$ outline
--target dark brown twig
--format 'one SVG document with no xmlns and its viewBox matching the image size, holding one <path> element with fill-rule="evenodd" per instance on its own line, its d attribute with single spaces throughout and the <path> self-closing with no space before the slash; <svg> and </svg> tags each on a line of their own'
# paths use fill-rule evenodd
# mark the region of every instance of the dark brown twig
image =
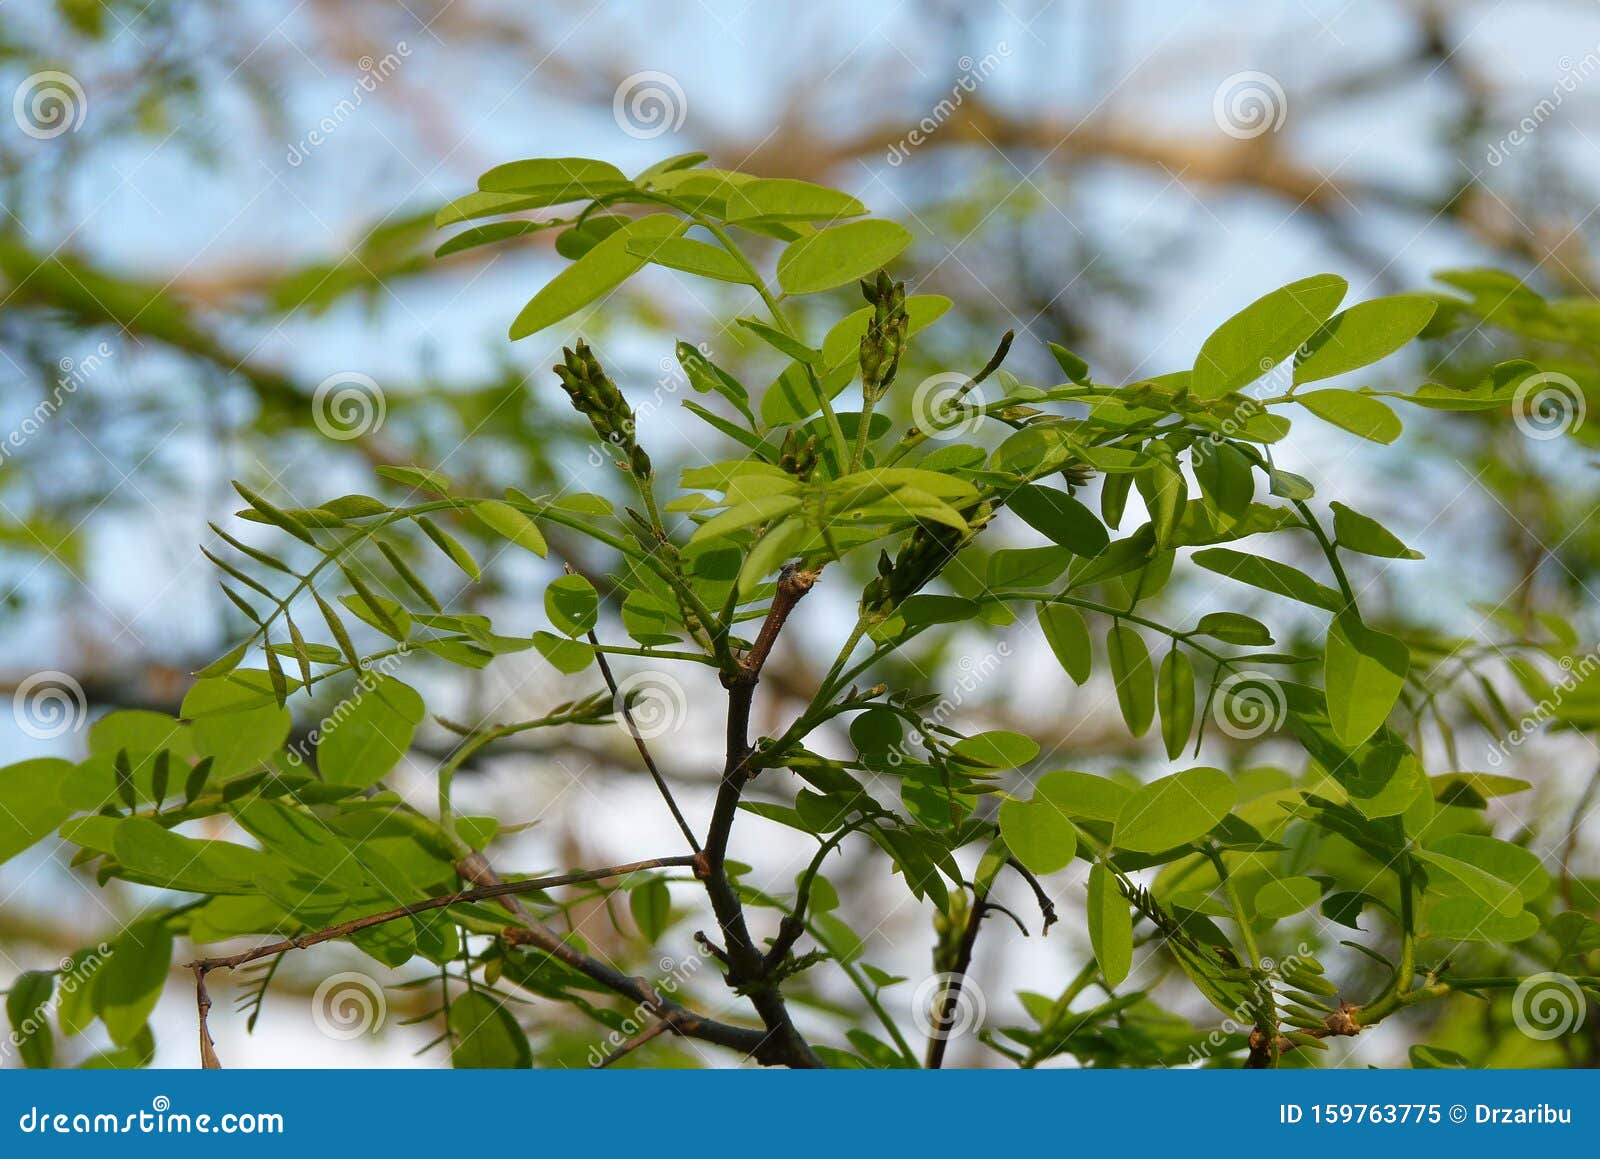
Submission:
<svg viewBox="0 0 1600 1159">
<path fill-rule="evenodd" d="M 1041 936 L 1047 935 L 1050 926 L 1056 922 L 1058 916 L 1052 901 L 1035 875 L 1013 857 L 1008 857 L 1006 864 L 1016 871 L 1030 886 L 1042 915 L 1042 925 Z"/>
<path fill-rule="evenodd" d="M 972 961 L 980 925 L 990 906 L 987 900 L 987 890 L 975 894 L 960 944 L 934 1019 L 933 1033 L 929 1040 L 924 1066 L 928 1069 L 939 1069 L 942 1065 L 950 1030 L 954 1023 L 960 994 Z"/>
<path fill-rule="evenodd" d="M 504 893 L 499 900 L 523 924 L 503 930 L 502 938 L 508 946 L 533 946 L 624 997 L 629 998 L 685 1036 L 726 1046 L 763 1061 L 772 1035 L 767 1031 L 736 1026 L 708 1019 L 669 1000 L 663 999 L 647 981 L 628 975 L 578 950 L 530 912 L 514 894 Z M 498 875 L 482 855 L 475 852 L 462 859 L 457 868 L 463 878 L 492 888 L 500 883 Z"/>
<path fill-rule="evenodd" d="M 761 672 L 790 613 L 816 582 L 819 572 L 802 570 L 792 565 L 784 568 L 767 614 L 749 653 L 721 676 L 729 698 L 724 768 L 705 845 L 696 869 L 704 884 L 724 939 L 728 985 L 747 994 L 773 1037 L 767 1060 L 810 1069 L 823 1065 L 793 1024 L 782 995 L 766 970 L 763 954 L 752 942 L 739 894 L 726 873 L 726 850 L 743 789 L 750 776 L 749 724 L 754 694 Z"/>
</svg>

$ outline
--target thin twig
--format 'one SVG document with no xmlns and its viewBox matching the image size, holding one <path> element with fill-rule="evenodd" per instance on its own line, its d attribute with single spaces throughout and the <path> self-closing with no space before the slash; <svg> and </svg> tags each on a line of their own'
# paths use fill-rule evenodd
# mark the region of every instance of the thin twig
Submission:
<svg viewBox="0 0 1600 1159">
<path fill-rule="evenodd" d="M 611 1052 L 595 1065 L 596 1069 L 607 1068 L 628 1054 L 672 1028 L 671 1023 L 664 1021 L 658 1021 Z"/>
<path fill-rule="evenodd" d="M 596 648 L 595 657 L 600 671 L 613 699 L 614 706 L 621 714 L 643 762 L 680 829 L 695 854 L 701 853 L 701 846 L 679 807 L 667 782 L 653 758 L 625 699 L 620 697 L 619 688 L 594 631 L 590 630 L 587 634 L 590 643 Z"/>
<path fill-rule="evenodd" d="M 689 856 L 675 856 L 647 860 L 590 871 L 582 871 L 548 877 L 484 884 L 471 889 L 428 899 L 346 921 L 314 932 L 285 939 L 230 956 L 198 959 L 185 965 L 202 972 L 217 969 L 231 969 L 255 960 L 292 949 L 303 949 L 392 921 L 452 905 L 538 891 L 559 886 L 600 880 L 649 869 L 677 866 L 693 866 L 695 859 Z"/>
<path fill-rule="evenodd" d="M 1016 871 L 1030 886 L 1040 909 L 1043 922 L 1041 936 L 1047 935 L 1049 927 L 1057 921 L 1057 914 L 1053 903 L 1036 876 L 1013 857 L 1008 857 L 1006 864 Z"/>
<path fill-rule="evenodd" d="M 764 1063 L 785 1061 L 771 1056 L 771 1031 L 737 1026 L 705 1018 L 687 1008 L 662 998 L 648 982 L 628 975 L 576 949 L 564 937 L 534 916 L 514 893 L 501 894 L 500 901 L 522 924 L 505 929 L 502 936 L 507 946 L 533 946 L 612 991 L 628 998 L 667 1023 L 679 1034 L 735 1049 Z M 474 852 L 463 858 L 457 867 L 463 878 L 490 887 L 500 884 L 498 875 L 482 854 Z M 679 864 L 683 859 L 665 859 Z"/>
</svg>

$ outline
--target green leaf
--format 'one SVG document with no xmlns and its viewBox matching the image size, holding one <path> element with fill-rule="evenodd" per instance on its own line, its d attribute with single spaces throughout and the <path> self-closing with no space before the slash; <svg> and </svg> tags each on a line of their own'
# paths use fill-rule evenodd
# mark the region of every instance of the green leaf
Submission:
<svg viewBox="0 0 1600 1159">
<path fill-rule="evenodd" d="M 1213 612 L 1202 615 L 1194 632 L 1225 642 L 1243 646 L 1267 646 L 1275 643 L 1268 628 L 1253 618 L 1242 614 L 1229 612 Z"/>
<path fill-rule="evenodd" d="M 9 1044 L 15 1048 L 25 1067 L 32 1069 L 49 1069 L 54 1060 L 54 1039 L 50 1024 L 50 1006 L 55 987 L 55 974 L 47 971 L 27 971 L 17 976 L 12 982 L 6 998 L 6 1009 L 12 1032 Z"/>
<path fill-rule="evenodd" d="M 715 280 L 743 284 L 752 283 L 752 273 L 727 250 L 696 239 L 668 236 L 634 238 L 627 243 L 626 249 L 629 254 L 659 265 Z"/>
<path fill-rule="evenodd" d="M 569 574 L 558 578 L 547 587 L 544 598 L 546 613 L 554 627 L 569 636 L 576 638 L 592 630 L 596 626 L 598 615 L 598 594 L 589 580 L 579 574 Z"/>
<path fill-rule="evenodd" d="M 1001 835 L 1009 851 L 1025 867 L 1035 874 L 1048 874 L 1063 868 L 1071 862 L 1076 850 L 1076 829 L 1068 817 L 1048 801 L 1024 801 L 1008 798 L 1002 802 L 999 811 L 999 824 Z"/>
<path fill-rule="evenodd" d="M 1423 937 L 1466 942 L 1513 943 L 1525 940 L 1539 931 L 1538 915 L 1524 909 L 1506 913 L 1498 906 L 1468 892 L 1435 896 L 1427 902 L 1421 933 Z M 1493 878 L 1479 883 L 1482 888 L 1494 893 Z"/>
<path fill-rule="evenodd" d="M 1047 345 L 1054 359 L 1069 381 L 1081 385 L 1086 385 L 1090 380 L 1090 368 L 1086 361 L 1068 349 L 1054 342 L 1048 342 Z"/>
<path fill-rule="evenodd" d="M 1453 833 L 1427 842 L 1430 849 L 1469 863 L 1497 877 L 1511 886 L 1527 901 L 1536 901 L 1551 889 L 1554 882 L 1537 854 L 1526 848 L 1486 835 L 1466 833 Z"/>
<path fill-rule="evenodd" d="M 565 318 L 614 290 L 645 265 L 647 259 L 629 251 L 630 242 L 678 236 L 687 229 L 689 223 L 671 214 L 652 214 L 633 221 L 601 240 L 539 290 L 518 315 L 510 327 L 509 337 L 514 340 L 529 336 Z"/>
<path fill-rule="evenodd" d="M 583 199 L 597 199 L 631 189 L 633 184 L 614 165 L 593 159 L 568 157 L 520 160 L 496 166 L 482 175 L 478 181 L 480 191 L 491 193 L 513 193 L 525 198 L 536 198 L 527 207 L 547 206 Z"/>
<path fill-rule="evenodd" d="M 777 268 L 779 285 L 785 293 L 793 295 L 816 293 L 855 281 L 886 265 L 912 242 L 912 234 L 898 223 L 882 220 L 866 220 L 825 228 L 791 243 L 780 257 Z"/>
<path fill-rule="evenodd" d="M 1370 395 L 1339 389 L 1326 389 L 1296 395 L 1295 400 L 1316 416 L 1362 438 L 1384 444 L 1392 443 L 1402 431 L 1401 421 L 1387 405 Z"/>
<path fill-rule="evenodd" d="M 1457 1052 L 1417 1043 L 1409 1048 L 1408 1057 L 1414 1069 L 1467 1069 L 1473 1065 L 1466 1057 Z"/>
<path fill-rule="evenodd" d="M 480 571 L 476 562 L 466 548 L 426 516 L 419 516 L 416 521 L 431 541 L 464 573 L 473 581 L 480 579 Z"/>
<path fill-rule="evenodd" d="M 1112 843 L 1116 848 L 1139 853 L 1157 853 L 1190 843 L 1205 834 L 1227 815 L 1234 802 L 1235 790 L 1232 781 L 1219 769 L 1201 766 L 1168 776 L 1134 790 L 1119 814 L 1112 835 Z"/>
<path fill-rule="evenodd" d="M 966 763 L 996 769 L 1015 769 L 1023 767 L 1034 759 L 1040 751 L 1040 745 L 1031 738 L 1019 733 L 1004 731 L 991 731 L 964 738 L 952 747 L 952 756 Z"/>
<path fill-rule="evenodd" d="M 1115 822 L 1133 791 L 1122 783 L 1100 776 L 1074 770 L 1057 770 L 1042 777 L 1036 782 L 1034 801 L 1047 800 L 1069 816 L 1097 821 Z"/>
<path fill-rule="evenodd" d="M 1060 578 L 1072 562 L 1073 554 L 1069 549 L 1057 546 L 1035 548 L 1005 549 L 994 552 L 988 561 L 986 582 L 990 589 L 1023 589 L 1036 588 L 1051 584 Z"/>
<path fill-rule="evenodd" d="M 749 402 L 748 392 L 740 382 L 714 363 L 698 349 L 687 342 L 679 341 L 675 347 L 676 356 L 687 377 L 691 387 L 699 393 L 715 392 L 727 399 L 748 419 L 752 417 Z"/>
<path fill-rule="evenodd" d="M 169 972 L 173 948 L 173 935 L 160 920 L 146 920 L 134 924 L 115 942 L 112 951 L 93 979 L 93 1004 L 114 1043 L 124 1046 L 134 1041 L 143 1030 L 160 996 Z"/>
<path fill-rule="evenodd" d="M 670 890 L 666 882 L 659 878 L 653 878 L 629 891 L 629 904 L 630 910 L 645 940 L 653 943 L 660 939 L 669 925 L 671 904 Z"/>
<path fill-rule="evenodd" d="M 1131 968 L 1133 942 L 1131 912 L 1127 902 L 1120 892 L 1115 876 L 1103 862 L 1096 862 L 1090 869 L 1087 886 L 1088 896 L 1087 921 L 1091 946 L 1108 988 L 1113 988 L 1126 979 Z"/>
<path fill-rule="evenodd" d="M 1191 457 L 1194 472 L 1203 494 L 1225 515 L 1238 519 L 1247 511 L 1254 496 L 1255 482 L 1252 466 L 1246 456 L 1230 443 L 1202 441 L 1196 444 Z"/>
<path fill-rule="evenodd" d="M 1268 293 L 1225 322 L 1203 343 L 1190 380 L 1191 395 L 1203 401 L 1217 398 L 1248 385 L 1288 357 L 1317 332 L 1338 307 L 1348 287 L 1343 278 L 1326 274 L 1309 277 Z"/>
<path fill-rule="evenodd" d="M 266 672 L 242 669 L 224 677 L 197 681 L 184 698 L 179 712 L 192 722 L 192 734 L 196 751 L 213 759 L 212 775 L 223 782 L 253 770 L 282 746 L 289 734 L 292 723 L 290 713 L 278 705 Z"/>
<path fill-rule="evenodd" d="M 538 195 L 497 193 L 489 193 L 478 191 L 453 200 L 442 207 L 435 213 L 434 224 L 436 229 L 484 217 L 543 207 L 547 204 Z M 544 224 L 519 222 L 510 224 Z"/>
<path fill-rule="evenodd" d="M 317 737 L 317 764 L 322 778 L 332 784 L 367 787 L 377 783 L 395 768 L 408 751 L 415 732 L 426 712 L 422 697 L 407 684 L 385 675 L 367 671 L 359 678 L 355 689 L 329 716 Z"/>
<path fill-rule="evenodd" d="M 60 798 L 63 781 L 75 769 L 70 762 L 57 758 L 37 758 L 0 768 L 0 862 L 7 861 L 55 831 L 73 810 Z"/>
<path fill-rule="evenodd" d="M 525 1034 L 511 1013 L 497 1000 L 480 988 L 458 995 L 451 1003 L 448 1018 L 448 1025 L 451 1037 L 451 1063 L 456 1069 L 529 1069 L 532 1065 L 532 1053 Z"/>
<path fill-rule="evenodd" d="M 690 545 L 714 541 L 750 527 L 771 521 L 798 509 L 802 501 L 797 495 L 779 493 L 761 496 L 748 502 L 731 507 L 698 527 L 690 538 Z"/>
<path fill-rule="evenodd" d="M 587 643 L 570 639 L 547 632 L 539 631 L 534 633 L 532 638 L 534 646 L 551 665 L 564 674 L 573 675 L 585 669 L 593 662 L 595 654 L 593 647 Z"/>
<path fill-rule="evenodd" d="M 112 837 L 114 853 L 130 876 L 163 888 L 202 894 L 258 894 L 254 881 L 256 875 L 273 870 L 273 861 L 261 851 L 222 841 L 202 841 L 176 834 L 147 817 L 129 817 L 117 823 Z"/>
<path fill-rule="evenodd" d="M 481 500 L 472 506 L 473 514 L 488 527 L 511 541 L 541 557 L 546 556 L 548 548 L 544 537 L 532 519 L 509 504 L 498 500 Z"/>
<path fill-rule="evenodd" d="M 1361 744 L 1383 724 L 1400 693 L 1409 665 L 1409 651 L 1402 641 L 1366 627 L 1354 612 L 1338 614 L 1329 630 L 1325 652 L 1324 685 L 1330 722 L 1337 739 L 1350 748 Z"/>
<path fill-rule="evenodd" d="M 1256 892 L 1253 901 L 1253 912 L 1256 917 L 1269 920 L 1278 920 L 1299 913 L 1315 904 L 1320 898 L 1321 888 L 1314 879 L 1304 876 L 1268 879 Z"/>
<path fill-rule="evenodd" d="M 1175 759 L 1184 748 L 1192 731 L 1195 714 L 1195 683 L 1192 665 L 1187 656 L 1174 645 L 1162 662 L 1157 681 L 1157 696 L 1164 747 L 1169 758 Z"/>
<path fill-rule="evenodd" d="M 1334 513 L 1335 538 L 1339 545 L 1353 551 L 1381 558 L 1422 559 L 1422 554 L 1409 548 L 1378 522 L 1334 500 L 1330 505 Z"/>
<path fill-rule="evenodd" d="M 802 180 L 784 178 L 755 179 L 741 185 L 728 197 L 726 221 L 734 224 L 753 219 L 767 219 L 793 221 L 830 221 L 867 214 L 867 208 L 855 198 L 836 190 Z"/>
<path fill-rule="evenodd" d="M 1127 625 L 1119 622 L 1111 628 L 1107 638 L 1107 654 L 1121 712 L 1130 732 L 1135 736 L 1142 736 L 1152 721 L 1155 708 L 1155 679 L 1147 647 L 1139 633 Z"/>
<path fill-rule="evenodd" d="M 1109 534 L 1104 526 L 1084 504 L 1063 491 L 1036 485 L 1024 485 L 1012 493 L 1008 505 L 1028 524 L 1055 542 L 1081 556 L 1096 556 L 1109 544 Z"/>
<path fill-rule="evenodd" d="M 1309 339 L 1296 362 L 1293 383 L 1298 384 L 1329 378 L 1376 362 L 1404 346 L 1420 334 L 1434 315 L 1437 306 L 1431 299 L 1418 295 L 1399 295 L 1360 303 L 1335 315 Z"/>
<path fill-rule="evenodd" d="M 546 221 L 509 220 L 493 222 L 465 230 L 449 238 L 435 249 L 434 258 L 440 259 L 475 248 L 561 226 L 564 222 Z M 511 203 L 522 202 L 526 208 L 527 198 L 514 198 Z"/>
<path fill-rule="evenodd" d="M 1515 887 L 1476 865 L 1445 854 L 1426 849 L 1413 850 L 1414 856 L 1459 882 L 1475 897 L 1503 917 L 1514 916 L 1523 908 L 1522 897 Z"/>
<path fill-rule="evenodd" d="M 1083 615 L 1077 607 L 1061 603 L 1041 603 L 1037 611 L 1040 626 L 1051 649 L 1064 670 L 1079 685 L 1085 684 L 1091 674 L 1093 656 L 1091 638 Z"/>
<path fill-rule="evenodd" d="M 1211 548 L 1194 552 L 1193 560 L 1199 566 L 1249 585 L 1313 606 L 1336 612 L 1344 607 L 1345 602 L 1340 593 L 1315 581 L 1304 573 L 1286 564 L 1226 548 Z"/>
</svg>

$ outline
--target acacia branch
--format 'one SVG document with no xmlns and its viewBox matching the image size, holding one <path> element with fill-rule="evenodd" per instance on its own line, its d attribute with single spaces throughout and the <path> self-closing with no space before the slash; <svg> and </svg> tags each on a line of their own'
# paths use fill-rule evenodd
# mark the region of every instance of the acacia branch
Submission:
<svg viewBox="0 0 1600 1159">
<path fill-rule="evenodd" d="M 514 893 L 508 890 L 496 895 L 522 924 L 509 927 L 501 935 L 508 946 L 533 946 L 618 994 L 631 999 L 669 1025 L 675 1033 L 735 1049 L 760 1061 L 766 1061 L 771 1032 L 732 1025 L 703 1017 L 685 1007 L 661 997 L 647 980 L 630 976 L 576 949 L 554 930 L 542 922 L 525 907 Z M 462 877 L 493 889 L 501 883 L 496 873 L 481 854 L 472 852 L 457 865 Z M 659 863 L 685 864 L 690 858 L 664 858 Z"/>
<path fill-rule="evenodd" d="M 741 900 L 726 871 L 726 850 L 743 789 L 750 776 L 749 722 L 756 685 L 777 638 L 795 606 L 813 586 L 819 573 L 788 565 L 782 572 L 769 610 L 749 653 L 721 675 L 729 699 L 724 766 L 705 846 L 696 865 L 696 874 L 702 879 L 723 936 L 728 985 L 747 994 L 773 1037 L 767 1060 L 808 1068 L 823 1065 L 795 1027 L 783 998 L 749 932 Z"/>
<path fill-rule="evenodd" d="M 596 870 L 506 882 L 496 879 L 471 889 L 443 895 L 353 919 L 306 934 L 285 939 L 230 956 L 197 959 L 185 965 L 197 972 L 197 978 L 214 969 L 232 969 L 255 960 L 294 949 L 301 949 L 344 937 L 361 930 L 451 905 L 516 895 L 564 885 L 595 881 L 649 869 L 693 865 L 694 859 L 688 855 L 645 860 Z"/>
<path fill-rule="evenodd" d="M 927 1069 L 939 1069 L 942 1065 L 950 1030 L 954 1023 L 960 993 L 971 964 L 981 923 L 991 906 L 988 900 L 988 889 L 974 889 L 973 903 L 949 977 L 949 981 L 939 1000 L 939 1005 L 934 1018 L 933 1032 L 929 1041 L 924 1064 Z"/>
</svg>

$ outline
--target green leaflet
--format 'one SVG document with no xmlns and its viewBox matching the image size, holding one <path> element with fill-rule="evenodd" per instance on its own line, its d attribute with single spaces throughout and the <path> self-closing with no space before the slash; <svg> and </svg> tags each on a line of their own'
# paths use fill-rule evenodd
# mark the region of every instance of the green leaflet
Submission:
<svg viewBox="0 0 1600 1159">
<path fill-rule="evenodd" d="M 74 768 L 70 762 L 56 758 L 36 758 L 0 769 L 0 862 L 7 861 L 51 833 L 69 816 L 72 810 L 62 798 L 63 783 Z"/>
<path fill-rule="evenodd" d="M 415 690 L 397 679 L 370 671 L 359 677 L 355 688 L 328 719 L 317 738 L 317 764 L 323 778 L 333 784 L 367 787 L 376 783 L 392 771 L 408 751 L 416 729 L 426 712 L 422 698 Z"/>
<path fill-rule="evenodd" d="M 1202 345 L 1190 383 L 1190 391 L 1201 400 L 1214 399 L 1248 385 L 1287 358 L 1316 333 L 1337 308 L 1347 289 L 1347 282 L 1337 276 L 1324 274 L 1304 279 L 1264 295 L 1219 327 Z"/>
<path fill-rule="evenodd" d="M 543 287 L 524 307 L 510 327 L 509 336 L 513 341 L 529 336 L 558 322 L 613 291 L 651 260 L 630 250 L 631 243 L 679 236 L 687 229 L 687 222 L 669 214 L 654 214 L 636 220 L 618 229 L 596 244 Z"/>
<path fill-rule="evenodd" d="M 1402 431 L 1401 421 L 1387 405 L 1372 396 L 1352 391 L 1329 389 L 1296 394 L 1295 400 L 1317 417 L 1370 441 L 1386 444 L 1394 441 Z"/>
<path fill-rule="evenodd" d="M 1175 645 L 1163 660 L 1157 679 L 1157 702 L 1160 714 L 1161 734 L 1165 750 L 1169 758 L 1175 759 L 1185 747 L 1193 728 L 1195 713 L 1195 681 L 1192 665 L 1187 656 Z"/>
<path fill-rule="evenodd" d="M 1149 727 L 1153 718 L 1156 700 L 1155 678 L 1147 646 L 1136 629 L 1119 622 L 1110 629 L 1107 639 L 1107 655 L 1120 709 L 1129 731 L 1140 737 Z"/>
<path fill-rule="evenodd" d="M 862 278 L 892 261 L 913 240 L 910 231 L 896 223 L 883 220 L 867 220 L 830 227 L 793 242 L 780 257 L 777 270 L 779 285 L 788 294 L 810 294 L 837 287 Z"/>
<path fill-rule="evenodd" d="M 1070 863 L 1076 851 L 1076 830 L 1070 819 L 1049 801 L 1036 798 L 1028 802 L 1009 798 L 1002 802 L 999 812 L 1000 833 L 1007 847 L 1022 865 L 1037 874 L 1053 873 Z"/>
<path fill-rule="evenodd" d="M 558 578 L 547 587 L 544 600 L 546 613 L 554 627 L 569 636 L 578 637 L 593 629 L 597 623 L 599 601 L 597 592 L 588 579 L 578 574 L 569 574 Z"/>
<path fill-rule="evenodd" d="M 451 1066 L 460 1069 L 524 1069 L 532 1067 L 532 1055 L 526 1036 L 508 1009 L 489 994 L 481 990 L 472 990 L 456 997 L 451 1003 L 448 1020 L 451 1042 Z"/>
<path fill-rule="evenodd" d="M 1082 612 L 1076 607 L 1060 603 L 1040 603 L 1038 607 L 1039 623 L 1049 645 L 1062 667 L 1077 684 L 1082 685 L 1087 681 L 1091 672 L 1093 655 L 1090 635 Z"/>
<path fill-rule="evenodd" d="M 1115 987 L 1125 980 L 1131 968 L 1133 944 L 1131 910 L 1119 889 L 1114 875 L 1103 862 L 1096 862 L 1090 869 L 1087 886 L 1088 895 L 1087 914 L 1088 931 L 1092 948 L 1108 987 Z"/>
<path fill-rule="evenodd" d="M 1165 777 L 1134 790 L 1120 811 L 1112 835 L 1115 848 L 1144 853 L 1156 853 L 1186 844 L 1205 834 L 1226 815 L 1234 802 L 1235 790 L 1231 779 L 1219 769 L 1199 767 Z"/>
<path fill-rule="evenodd" d="M 1409 665 L 1409 651 L 1402 641 L 1366 627 L 1354 612 L 1345 612 L 1336 617 L 1329 630 L 1325 652 L 1324 683 L 1330 722 L 1340 741 L 1349 747 L 1361 744 L 1385 721 L 1401 691 Z"/>
<path fill-rule="evenodd" d="M 1310 338 L 1296 358 L 1293 381 L 1297 384 L 1329 378 L 1374 363 L 1399 349 L 1420 334 L 1435 313 L 1436 305 L 1432 300 L 1418 295 L 1401 295 L 1360 303 L 1335 315 Z"/>
</svg>

